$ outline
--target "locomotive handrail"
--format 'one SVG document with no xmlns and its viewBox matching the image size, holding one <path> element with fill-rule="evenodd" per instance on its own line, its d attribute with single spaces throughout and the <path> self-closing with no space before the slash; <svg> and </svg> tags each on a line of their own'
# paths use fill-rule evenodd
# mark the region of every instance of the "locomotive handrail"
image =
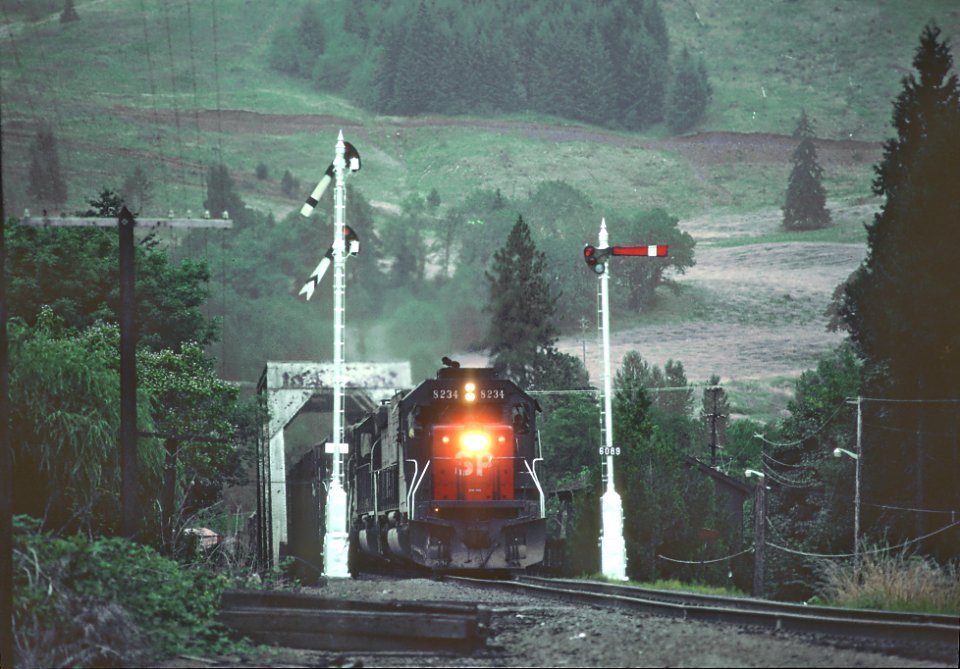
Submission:
<svg viewBox="0 0 960 669">
<path fill-rule="evenodd" d="M 540 517 L 545 519 L 545 496 L 538 478 L 535 472 L 535 467 L 537 460 L 541 461 L 544 459 L 538 457 L 533 460 L 532 466 L 524 458 L 523 462 L 527 470 L 535 484 L 539 494 L 540 500 Z"/>
<path fill-rule="evenodd" d="M 408 462 L 412 462 L 415 464 L 414 481 L 414 485 L 408 494 L 408 516 L 410 520 L 415 520 L 415 495 L 427 472 L 432 461 L 428 459 L 423 471 L 417 479 L 418 461 L 415 459 L 407 459 Z"/>
</svg>

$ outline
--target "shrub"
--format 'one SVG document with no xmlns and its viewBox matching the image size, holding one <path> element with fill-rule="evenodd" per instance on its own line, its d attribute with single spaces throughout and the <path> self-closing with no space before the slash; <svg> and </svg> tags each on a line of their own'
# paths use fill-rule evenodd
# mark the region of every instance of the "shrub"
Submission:
<svg viewBox="0 0 960 669">
<path fill-rule="evenodd" d="M 846 607 L 928 612 L 933 613 L 960 613 L 960 572 L 955 564 L 940 566 L 930 559 L 915 555 L 911 556 L 905 552 L 895 553 L 865 552 L 862 556 L 859 576 L 851 564 L 826 563 L 821 569 L 822 582 L 820 590 L 827 603 Z"/>
<path fill-rule="evenodd" d="M 81 534 L 63 538 L 39 531 L 39 522 L 20 515 L 14 519 L 14 626 L 19 656 L 24 666 L 102 665 L 109 666 L 132 666 L 151 655 L 190 652 L 223 652 L 234 647 L 223 628 L 214 621 L 227 578 L 204 568 L 186 568 L 158 554 L 154 549 L 119 538 L 90 538 Z"/>
</svg>

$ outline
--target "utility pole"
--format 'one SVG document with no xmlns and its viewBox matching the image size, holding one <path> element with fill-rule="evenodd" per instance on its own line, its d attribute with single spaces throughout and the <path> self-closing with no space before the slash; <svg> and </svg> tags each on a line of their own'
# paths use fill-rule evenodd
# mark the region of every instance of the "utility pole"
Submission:
<svg viewBox="0 0 960 669">
<path fill-rule="evenodd" d="M 756 489 L 754 515 L 755 533 L 753 587 L 752 596 L 760 598 L 764 597 L 765 537 L 767 510 L 765 474 L 748 468 L 745 472 L 746 477 L 756 476 L 759 480 Z"/>
<path fill-rule="evenodd" d="M 613 444 L 612 411 L 612 385 L 609 332 L 609 276 L 606 260 L 609 256 L 667 256 L 667 246 L 609 246 L 609 238 L 604 219 L 602 218 L 597 247 L 587 245 L 584 249 L 584 260 L 599 276 L 599 323 L 603 360 L 603 409 L 601 426 L 604 436 L 604 445 L 600 447 L 601 455 L 606 455 L 606 490 L 601 498 L 602 522 L 601 551 L 602 573 L 610 579 L 626 580 L 626 553 L 623 532 L 623 514 L 622 501 L 614 486 L 614 456 L 618 451 Z"/>
<path fill-rule="evenodd" d="M 710 398 L 707 402 L 712 405 L 710 413 L 704 414 L 704 417 L 710 421 L 710 438 L 709 447 L 711 455 L 710 467 L 717 468 L 717 454 L 719 446 L 718 421 L 725 421 L 728 416 L 719 412 L 718 407 L 719 394 L 722 390 L 719 386 L 705 389 Z"/>
<path fill-rule="evenodd" d="M 121 535 L 135 540 L 139 529 L 137 525 L 137 496 L 139 491 L 137 467 L 136 352 L 135 293 L 135 252 L 134 227 L 179 228 L 209 228 L 230 229 L 232 225 L 225 212 L 222 220 L 185 218 L 145 219 L 138 222 L 130 211 L 124 205 L 117 219 L 94 217 L 31 217 L 27 214 L 19 224 L 37 227 L 110 227 L 117 226 L 119 237 L 120 307 L 119 319 L 120 331 L 120 417 L 119 444 L 121 468 Z"/>
<path fill-rule="evenodd" d="M 9 436 L 9 380 L 5 262 L 5 212 L 3 198 L 2 171 L 0 169 L 0 666 L 11 669 L 16 666 L 13 636 L 13 603 L 12 588 L 13 584 L 12 509 L 12 448 Z"/>
</svg>

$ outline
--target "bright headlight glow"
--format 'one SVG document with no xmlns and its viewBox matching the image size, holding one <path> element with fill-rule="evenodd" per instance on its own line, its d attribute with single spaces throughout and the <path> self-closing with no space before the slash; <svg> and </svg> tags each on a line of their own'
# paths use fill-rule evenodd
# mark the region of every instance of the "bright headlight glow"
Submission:
<svg viewBox="0 0 960 669">
<path fill-rule="evenodd" d="M 462 438 L 462 442 L 465 449 L 470 452 L 478 452 L 487 450 L 489 447 L 489 438 L 484 432 L 465 432 Z"/>
<path fill-rule="evenodd" d="M 464 396 L 466 401 L 474 401 L 476 398 L 476 393 L 475 395 L 476 388 L 475 384 L 471 382 L 467 382 L 464 387 L 465 394 Z"/>
</svg>

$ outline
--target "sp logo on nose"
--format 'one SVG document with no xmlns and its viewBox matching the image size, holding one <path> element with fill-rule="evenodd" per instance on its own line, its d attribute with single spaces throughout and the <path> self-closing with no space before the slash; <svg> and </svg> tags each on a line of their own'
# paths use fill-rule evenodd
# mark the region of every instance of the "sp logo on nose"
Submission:
<svg viewBox="0 0 960 669">
<path fill-rule="evenodd" d="M 489 454 L 467 454 L 461 451 L 457 456 L 457 468 L 456 473 L 460 476 L 474 476 L 483 477 L 485 471 L 492 466 L 493 456 Z"/>
</svg>

